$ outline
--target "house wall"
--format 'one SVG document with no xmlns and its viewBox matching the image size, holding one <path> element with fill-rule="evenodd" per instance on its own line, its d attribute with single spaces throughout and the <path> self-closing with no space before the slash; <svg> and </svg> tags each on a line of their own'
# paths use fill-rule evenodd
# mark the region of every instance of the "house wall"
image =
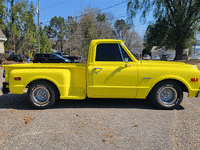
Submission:
<svg viewBox="0 0 200 150">
<path fill-rule="evenodd" d="M 175 57 L 175 50 L 168 50 L 163 52 L 165 53 L 163 54 L 168 54 L 170 59 L 174 59 Z"/>
<path fill-rule="evenodd" d="M 0 42 L 0 53 L 5 53 L 3 41 L 1 39 Z"/>
<path fill-rule="evenodd" d="M 192 50 L 193 48 L 193 54 L 200 54 L 200 46 L 196 46 L 194 47 L 193 45 Z"/>
<path fill-rule="evenodd" d="M 161 58 L 162 55 L 164 55 L 164 51 L 163 50 L 159 50 L 157 51 L 151 52 L 152 59 L 155 55 L 157 55 Z"/>
</svg>

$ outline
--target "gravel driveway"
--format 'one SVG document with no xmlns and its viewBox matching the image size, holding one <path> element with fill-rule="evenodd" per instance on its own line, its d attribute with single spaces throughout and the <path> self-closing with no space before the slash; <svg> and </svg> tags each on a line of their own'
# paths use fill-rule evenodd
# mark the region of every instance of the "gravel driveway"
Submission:
<svg viewBox="0 0 200 150">
<path fill-rule="evenodd" d="M 19 95 L 9 94 L 0 96 L 0 149 L 49 149 L 99 149 L 106 150 L 113 149 L 156 150 L 160 149 L 167 150 L 189 150 L 200 150 L 200 98 L 188 98 L 186 93 L 184 93 L 184 99 L 180 106 L 175 110 L 160 110 L 156 108 L 147 100 L 126 100 L 122 99 L 118 100 L 102 99 L 90 99 L 82 101 L 59 100 L 53 108 L 44 110 L 35 110 L 30 107 L 26 100 L 26 95 Z M 3 70 L 1 68 L 0 73 L 0 85 L 3 80 L 1 75 Z"/>
</svg>

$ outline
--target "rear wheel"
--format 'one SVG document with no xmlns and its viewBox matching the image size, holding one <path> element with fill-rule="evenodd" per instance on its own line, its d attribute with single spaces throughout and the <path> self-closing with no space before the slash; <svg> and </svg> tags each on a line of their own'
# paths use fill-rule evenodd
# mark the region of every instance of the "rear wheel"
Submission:
<svg viewBox="0 0 200 150">
<path fill-rule="evenodd" d="M 27 94 L 29 103 L 35 108 L 41 108 L 41 109 L 45 108 L 49 108 L 55 103 L 58 98 L 58 92 L 54 85 L 48 82 L 44 81 L 39 81 L 35 83 L 34 83 L 29 86 L 28 92 Z"/>
<path fill-rule="evenodd" d="M 176 82 L 172 81 L 164 81 L 156 85 L 152 91 L 151 96 L 152 100 L 157 107 L 164 109 L 173 109 L 180 105 L 181 101 L 182 103 L 183 96 L 183 92 L 181 87 Z"/>
</svg>

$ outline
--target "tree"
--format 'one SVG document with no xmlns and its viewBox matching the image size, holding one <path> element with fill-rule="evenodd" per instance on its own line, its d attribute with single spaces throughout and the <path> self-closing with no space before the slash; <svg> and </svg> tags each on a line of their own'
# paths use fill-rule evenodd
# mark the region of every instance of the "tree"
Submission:
<svg viewBox="0 0 200 150">
<path fill-rule="evenodd" d="M 170 32 L 170 29 L 167 23 L 167 20 L 164 18 L 159 18 L 156 22 L 155 24 L 152 24 L 148 26 L 146 32 L 144 36 L 144 44 L 145 48 L 144 50 L 145 52 L 143 53 L 151 55 L 149 54 L 151 54 L 151 50 L 153 46 L 163 47 L 161 46 L 166 45 L 170 45 L 170 41 L 166 40 L 165 39 Z M 166 48 L 168 48 L 167 46 Z"/>
<path fill-rule="evenodd" d="M 67 30 L 67 28 L 64 18 L 62 17 L 57 18 L 56 16 L 52 18 L 50 22 L 50 25 L 49 26 L 45 26 L 44 29 L 44 31 L 47 37 L 50 38 L 54 38 L 56 40 L 56 44 L 53 47 L 56 49 L 61 49 L 59 50 L 63 51 L 64 38 L 66 34 Z M 60 41 L 60 45 L 59 47 L 59 43 Z"/>
<path fill-rule="evenodd" d="M 83 39 L 82 41 L 82 45 L 83 55 L 85 57 L 87 57 L 88 53 L 89 43 L 90 45 L 91 40 L 96 39 L 98 36 L 98 31 L 96 29 L 97 22 L 96 21 L 96 16 L 95 12 L 91 8 L 87 8 L 81 16 L 80 23 L 81 30 Z"/>
<path fill-rule="evenodd" d="M 43 53 L 48 53 L 52 52 L 52 46 L 48 38 L 45 34 L 41 26 L 39 27 L 40 41 L 40 52 Z"/>
<path fill-rule="evenodd" d="M 164 46 L 174 48 L 176 51 L 176 55 L 175 59 L 181 59 L 183 51 L 184 48 L 188 48 L 189 44 L 191 44 L 191 40 L 195 37 L 197 29 L 197 25 L 200 21 L 200 10 L 199 8 L 200 4 L 199 0 L 173 0 L 175 1 L 169 0 L 147 0 L 149 1 L 143 0 L 130 0 L 128 3 L 127 7 L 127 11 L 131 19 L 132 18 L 136 15 L 136 14 L 138 10 L 142 10 L 143 12 L 140 18 L 145 20 L 146 15 L 150 10 L 154 9 L 154 18 L 158 20 L 158 19 L 162 20 L 165 18 L 168 29 L 165 34 L 160 41 L 160 45 L 156 45 L 159 46 Z"/>
<path fill-rule="evenodd" d="M 31 50 L 31 51 L 35 50 L 36 45 L 37 31 L 36 25 L 33 18 L 35 14 L 34 13 L 34 7 L 32 1 L 30 4 L 28 0 L 7 0 L 7 10 L 6 14 L 5 27 L 6 25 L 4 32 L 8 40 L 7 40 L 5 44 L 6 46 L 6 50 L 10 51 L 14 51 L 16 53 L 28 53 L 27 51 Z"/>
<path fill-rule="evenodd" d="M 106 19 L 110 17 L 109 15 L 111 14 L 102 13 L 104 14 L 100 13 L 98 13 L 96 18 L 97 24 L 97 26 L 96 27 L 98 32 L 97 33 L 98 38 L 103 39 L 107 39 L 116 38 L 116 36 L 115 32 L 112 28 L 110 23 L 107 21 L 111 19 Z"/>
<path fill-rule="evenodd" d="M 82 33 L 76 31 L 80 31 L 80 29 L 79 25 L 77 21 L 77 19 L 75 19 L 71 16 L 68 16 L 68 20 L 66 22 L 67 28 L 66 37 L 68 41 L 68 47 L 69 53 L 67 54 L 72 55 L 73 55 L 72 50 L 72 49 L 76 51 L 77 54 L 78 52 L 79 51 L 74 49 L 77 49 L 79 46 L 79 50 L 81 45 L 79 43 L 81 42 L 77 39 L 80 39 L 81 35 L 80 34 Z"/>
<path fill-rule="evenodd" d="M 116 20 L 115 25 L 114 24 L 116 31 L 118 40 L 119 39 L 125 40 L 124 39 L 124 37 L 127 33 L 130 28 L 130 26 L 126 24 L 126 22 L 122 19 L 120 20 Z"/>
<path fill-rule="evenodd" d="M 22 6 L 24 10 L 19 13 L 21 27 L 20 30 L 20 39 L 17 46 L 18 46 L 18 51 L 20 51 L 27 54 L 30 52 L 28 51 L 36 51 L 34 50 L 38 48 L 37 38 L 38 34 L 37 31 L 37 27 L 34 21 L 34 18 L 33 18 L 35 14 L 34 11 L 34 7 L 32 1 L 29 6 L 28 1 L 23 1 L 21 8 Z"/>
<path fill-rule="evenodd" d="M 5 18 L 5 8 L 4 3 L 3 5 L 4 0 L 0 0 L 0 29 L 4 30 L 5 26 L 4 20 Z"/>
<path fill-rule="evenodd" d="M 136 54 L 140 54 L 141 53 L 142 41 L 142 37 L 134 30 L 130 31 L 132 30 L 128 31 L 124 38 L 125 39 L 125 43 L 126 45 L 129 49 L 131 51 Z"/>
<path fill-rule="evenodd" d="M 20 3 L 16 0 L 7 0 L 8 5 L 6 23 L 7 29 L 5 31 L 8 39 L 5 44 L 6 44 L 6 49 L 8 49 L 12 51 L 16 52 L 16 45 L 18 38 L 19 40 L 20 35 L 20 31 L 18 30 L 20 26 L 19 24 L 18 15 L 19 7 Z"/>
</svg>

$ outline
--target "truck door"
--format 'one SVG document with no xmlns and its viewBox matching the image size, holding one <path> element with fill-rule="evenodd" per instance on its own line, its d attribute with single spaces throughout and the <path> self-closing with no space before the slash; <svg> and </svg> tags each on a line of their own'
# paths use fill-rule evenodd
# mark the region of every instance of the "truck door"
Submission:
<svg viewBox="0 0 200 150">
<path fill-rule="evenodd" d="M 90 71 L 91 78 L 89 78 L 93 80 L 91 90 L 92 88 L 92 93 L 91 97 L 104 98 L 134 98 L 136 97 L 137 87 L 137 63 L 132 60 L 120 44 L 116 43 L 111 43 L 113 44 L 98 44 L 96 47 L 96 54 L 95 61 L 93 65 L 93 70 L 91 67 L 91 73 Z M 129 62 L 124 62 L 125 58 L 128 59 Z"/>
</svg>

